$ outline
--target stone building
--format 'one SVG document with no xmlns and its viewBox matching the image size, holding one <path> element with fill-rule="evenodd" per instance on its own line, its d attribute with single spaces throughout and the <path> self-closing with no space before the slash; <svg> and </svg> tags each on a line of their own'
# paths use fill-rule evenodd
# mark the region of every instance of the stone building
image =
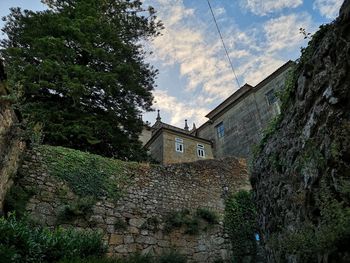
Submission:
<svg viewBox="0 0 350 263">
<path fill-rule="evenodd" d="M 294 64 L 292 61 L 288 61 L 274 72 L 254 87 L 248 84 L 244 85 L 214 109 L 206 115 L 209 120 L 197 129 L 195 135 L 202 138 L 209 140 L 213 143 L 213 151 L 215 158 L 230 156 L 248 158 L 251 153 L 253 145 L 256 144 L 261 140 L 263 131 L 271 120 L 280 113 L 280 102 L 275 94 L 283 89 L 289 71 Z"/>
<path fill-rule="evenodd" d="M 190 162 L 206 159 L 213 159 L 212 146 L 211 141 L 199 137 L 192 134 L 195 130 L 195 127 L 190 131 L 186 120 L 184 129 L 179 128 L 162 122 L 159 112 L 155 124 L 151 127 L 145 126 L 142 133 L 141 138 L 142 139 L 147 141 L 144 146 L 148 149 L 153 158 L 163 164 Z"/>
<path fill-rule="evenodd" d="M 290 60 L 254 87 L 248 84 L 244 85 L 205 116 L 210 119 L 198 128 L 189 129 L 186 120 L 184 129 L 179 128 L 162 122 L 158 110 L 158 115 L 155 123 L 152 127 L 145 126 L 140 139 L 148 150 L 153 158 L 164 164 L 182 162 L 189 162 L 204 159 L 219 158 L 229 156 L 233 156 L 247 158 L 250 156 L 253 146 L 261 140 L 263 131 L 271 120 L 280 113 L 280 102 L 275 94 L 283 89 L 289 71 L 294 63 Z"/>
</svg>

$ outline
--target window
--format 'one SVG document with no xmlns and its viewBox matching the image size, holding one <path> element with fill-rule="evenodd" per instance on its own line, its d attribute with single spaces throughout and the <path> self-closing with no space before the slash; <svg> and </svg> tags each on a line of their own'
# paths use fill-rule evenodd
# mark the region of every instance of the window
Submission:
<svg viewBox="0 0 350 263">
<path fill-rule="evenodd" d="M 218 138 L 222 138 L 224 135 L 224 125 L 222 121 L 221 123 L 216 126 L 217 134 Z"/>
<path fill-rule="evenodd" d="M 204 158 L 205 157 L 205 153 L 204 146 L 205 145 L 197 144 L 197 153 L 198 157 L 200 157 Z"/>
<path fill-rule="evenodd" d="M 176 152 L 180 152 L 182 153 L 183 151 L 183 147 L 184 149 L 183 144 L 183 139 L 179 138 L 175 138 L 175 150 Z"/>
<path fill-rule="evenodd" d="M 268 91 L 265 95 L 267 99 L 269 105 L 273 105 L 276 101 L 277 103 L 277 97 L 276 97 L 274 89 L 270 89 L 272 90 Z"/>
</svg>

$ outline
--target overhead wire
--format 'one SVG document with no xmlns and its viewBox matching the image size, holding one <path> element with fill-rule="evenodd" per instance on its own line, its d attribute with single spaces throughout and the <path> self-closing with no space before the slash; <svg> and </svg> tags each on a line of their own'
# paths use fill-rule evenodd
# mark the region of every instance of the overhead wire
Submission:
<svg viewBox="0 0 350 263">
<path fill-rule="evenodd" d="M 224 49 L 230 65 L 231 69 L 233 73 L 238 86 L 238 88 L 240 88 L 240 84 L 234 69 L 234 67 L 230 57 L 224 41 L 222 34 L 217 22 L 216 18 L 209 0 L 207 0 L 208 5 L 210 10 L 219 35 Z"/>
</svg>

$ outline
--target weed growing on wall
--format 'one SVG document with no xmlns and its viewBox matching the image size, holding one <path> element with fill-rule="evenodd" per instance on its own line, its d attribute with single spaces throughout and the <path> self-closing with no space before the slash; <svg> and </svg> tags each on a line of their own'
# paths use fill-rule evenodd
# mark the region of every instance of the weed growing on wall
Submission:
<svg viewBox="0 0 350 263">
<path fill-rule="evenodd" d="M 255 205 L 252 197 L 252 193 L 244 190 L 242 190 L 237 193 L 229 197 L 226 201 L 224 223 L 226 231 L 230 238 L 232 246 L 232 252 L 234 256 L 235 262 L 241 262 L 245 258 L 250 258 L 254 261 L 256 254 L 256 244 L 255 235 L 257 228 L 257 218 Z"/>
<path fill-rule="evenodd" d="M 285 113 L 292 102 L 294 97 L 297 86 L 297 78 L 305 67 L 314 67 L 310 64 L 308 64 L 317 48 L 320 41 L 324 38 L 326 34 L 332 30 L 333 24 L 328 24 L 326 25 L 321 25 L 319 30 L 312 36 L 309 42 L 307 47 L 301 49 L 301 55 L 296 64 L 291 70 L 284 84 L 284 88 L 279 91 L 277 95 L 281 103 L 281 114 L 272 119 L 263 132 L 263 136 L 259 144 L 253 147 L 252 151 L 254 160 L 259 155 L 270 137 L 277 131 Z"/>
<path fill-rule="evenodd" d="M 170 233 L 172 230 L 184 227 L 186 234 L 194 235 L 199 233 L 202 229 L 204 231 L 208 229 L 208 225 L 213 225 L 218 223 L 218 215 L 214 212 L 207 209 L 202 208 L 198 208 L 195 214 L 192 215 L 188 209 L 184 209 L 180 211 L 176 211 L 169 213 L 165 220 L 165 232 Z M 203 226 L 199 220 L 206 221 L 207 225 Z"/>
<path fill-rule="evenodd" d="M 107 158 L 92 154 L 62 147 L 55 147 L 45 145 L 38 147 L 38 151 L 42 153 L 44 163 L 46 164 L 51 175 L 61 178 L 67 182 L 75 194 L 84 197 L 89 196 L 95 199 L 99 199 L 107 197 L 116 200 L 123 194 L 123 189 L 130 184 L 131 176 L 128 171 L 136 167 L 137 163 L 126 163 L 119 160 Z"/>
<path fill-rule="evenodd" d="M 142 224 L 141 229 L 144 229 L 154 231 L 158 230 L 159 224 L 160 224 L 160 220 L 155 216 L 151 216 L 153 217 L 147 218 L 146 222 Z"/>
<path fill-rule="evenodd" d="M 94 197 L 82 197 L 84 198 L 79 198 L 64 206 L 63 206 L 62 210 L 59 211 L 58 217 L 58 221 L 59 221 L 63 222 L 72 220 L 78 217 L 86 216 L 92 212 L 92 208 L 95 202 L 93 198 Z"/>
</svg>

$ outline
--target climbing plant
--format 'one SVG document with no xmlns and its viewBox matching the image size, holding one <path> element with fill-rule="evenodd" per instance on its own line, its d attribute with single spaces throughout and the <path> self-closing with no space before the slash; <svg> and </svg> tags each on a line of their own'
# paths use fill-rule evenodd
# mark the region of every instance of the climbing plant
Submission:
<svg viewBox="0 0 350 263">
<path fill-rule="evenodd" d="M 233 256 L 235 261 L 240 262 L 245 258 L 249 258 L 253 261 L 255 257 L 256 253 L 256 245 L 255 234 L 257 230 L 256 216 L 256 211 L 254 201 L 253 203 L 252 193 L 244 190 L 242 190 L 231 196 L 226 200 L 224 223 L 226 231 L 230 238 L 232 246 L 232 250 Z"/>
</svg>

